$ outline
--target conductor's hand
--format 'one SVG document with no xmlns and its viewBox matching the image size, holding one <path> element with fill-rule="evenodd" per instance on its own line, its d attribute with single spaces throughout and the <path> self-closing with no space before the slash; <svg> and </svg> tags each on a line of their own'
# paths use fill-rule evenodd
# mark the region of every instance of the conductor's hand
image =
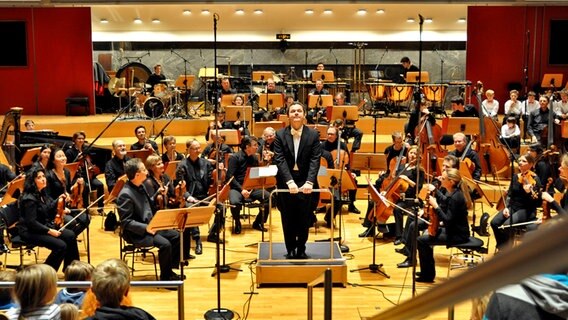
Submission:
<svg viewBox="0 0 568 320">
<path fill-rule="evenodd" d="M 299 189 L 305 194 L 311 194 L 313 189 L 313 185 L 310 183 L 306 183 Z"/>
<path fill-rule="evenodd" d="M 288 184 L 288 188 L 289 188 L 291 194 L 297 194 L 299 191 L 299 189 L 296 183 L 292 182 L 293 183 Z"/>
<path fill-rule="evenodd" d="M 146 227 L 146 230 L 149 234 L 154 235 L 155 235 L 155 231 L 152 229 L 151 229 L 149 225 Z"/>
</svg>

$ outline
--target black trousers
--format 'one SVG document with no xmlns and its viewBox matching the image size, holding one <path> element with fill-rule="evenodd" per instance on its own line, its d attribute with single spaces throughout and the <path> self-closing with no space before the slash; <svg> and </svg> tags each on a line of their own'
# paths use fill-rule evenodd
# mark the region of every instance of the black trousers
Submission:
<svg viewBox="0 0 568 320">
<path fill-rule="evenodd" d="M 256 224 L 261 225 L 267 221 L 269 213 L 269 200 L 270 194 L 268 191 L 260 189 L 254 189 L 250 194 L 249 199 L 263 203 L 262 213 L 257 216 L 254 222 Z M 230 204 L 234 207 L 231 207 L 231 213 L 234 220 L 240 220 L 240 213 L 242 209 L 242 205 L 245 199 L 243 195 L 237 190 L 231 189 L 229 194 L 229 198 Z"/>
<path fill-rule="evenodd" d="M 307 194 L 299 193 L 297 194 L 281 193 L 277 196 L 278 205 L 281 215 L 283 229 L 286 249 L 290 253 L 296 251 L 296 253 L 305 253 L 308 236 L 310 222 L 313 215 L 314 206 L 312 200 L 313 194 Z"/>
<path fill-rule="evenodd" d="M 516 211 L 510 210 L 510 215 L 508 219 L 503 216 L 503 211 L 499 211 L 493 219 L 492 219 L 490 224 L 496 239 L 496 248 L 500 249 L 509 241 L 511 232 L 512 232 L 511 228 L 500 229 L 499 227 L 503 225 L 508 225 L 511 223 L 513 224 L 530 221 L 531 219 L 535 219 L 535 212 L 532 210 L 521 209 Z"/>
<path fill-rule="evenodd" d="M 63 229 L 59 237 L 54 237 L 47 234 L 36 234 L 24 231 L 21 234 L 22 239 L 27 243 L 35 246 L 44 247 L 51 251 L 44 263 L 51 266 L 57 271 L 60 267 L 63 261 L 63 270 L 74 260 L 79 260 L 79 255 L 76 237 L 72 230 Z"/>
<path fill-rule="evenodd" d="M 83 193 L 83 202 L 85 209 L 90 204 L 90 200 L 89 198 L 90 192 L 88 191 L 92 190 L 96 190 L 96 194 L 97 198 L 103 195 L 104 195 L 104 185 L 101 181 L 96 178 L 94 178 L 90 180 L 90 189 L 87 184 L 87 180 L 85 178 L 85 187 Z M 99 209 L 97 209 L 101 212 L 102 212 L 104 205 L 104 197 L 98 201 L 97 205 Z"/>
<path fill-rule="evenodd" d="M 153 246 L 158 248 L 159 261 L 160 269 L 160 279 L 168 279 L 172 274 L 172 267 L 179 264 L 180 258 L 180 245 L 179 232 L 172 230 L 165 230 L 159 231 L 153 236 L 152 242 Z"/>
<path fill-rule="evenodd" d="M 417 238 L 417 244 L 420 263 L 420 270 L 421 274 L 420 277 L 429 280 L 434 280 L 436 275 L 435 266 L 434 254 L 433 245 L 443 245 L 447 244 L 447 235 L 444 228 L 441 228 L 436 236 L 430 236 L 427 232 Z"/>
</svg>

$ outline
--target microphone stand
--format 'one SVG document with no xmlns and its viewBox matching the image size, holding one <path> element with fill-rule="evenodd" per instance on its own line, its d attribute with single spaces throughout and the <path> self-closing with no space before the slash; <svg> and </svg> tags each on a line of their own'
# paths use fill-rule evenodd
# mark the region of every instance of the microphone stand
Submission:
<svg viewBox="0 0 568 320">
<path fill-rule="evenodd" d="M 341 155 L 341 139 L 340 139 L 342 131 L 339 128 L 337 131 L 337 157 L 336 161 L 340 167 L 340 173 L 338 181 L 337 189 L 339 196 L 339 202 L 338 204 L 340 209 L 338 213 L 339 213 L 339 246 L 342 253 L 346 253 L 350 251 L 349 247 L 343 244 L 342 233 L 342 226 L 343 226 L 342 222 L 343 218 L 341 214 L 341 208 L 343 204 L 341 187 L 342 185 L 342 175 L 345 167 Z"/>
<path fill-rule="evenodd" d="M 217 235 L 216 250 L 216 273 L 217 295 L 217 308 L 211 309 L 204 314 L 204 318 L 207 320 L 230 319 L 234 319 L 234 313 L 232 310 L 221 307 L 221 280 L 220 275 L 221 271 L 220 248 L 220 237 Z M 217 76 L 216 72 L 217 68 L 217 23 L 219 19 L 218 13 L 213 14 L 214 34 L 214 60 L 215 80 Z M 220 145 L 216 143 L 216 169 L 219 170 L 220 153 L 219 151 Z M 219 99 L 215 99 L 214 104 L 214 116 L 216 120 L 219 113 Z M 217 181 L 216 204 L 219 200 L 220 186 L 219 181 Z M 219 227 L 221 226 L 221 216 L 218 212 L 216 215 L 216 222 Z M 216 80 L 214 83 L 214 92 L 218 93 L 218 85 Z M 216 125 L 216 136 L 219 137 L 218 127 Z M 181 288 L 183 291 L 183 283 Z M 220 177 L 219 173 L 218 177 Z"/>
<path fill-rule="evenodd" d="M 440 59 L 441 64 L 440 69 L 440 84 L 444 84 L 443 75 L 444 61 L 445 62 L 443 57 L 437 49 L 435 47 L 434 51 L 438 56 Z"/>
<path fill-rule="evenodd" d="M 379 67 L 384 57 L 388 51 L 388 46 L 385 46 L 385 50 L 381 56 L 379 60 L 379 61 L 374 69 L 374 70 L 378 70 Z"/>
<path fill-rule="evenodd" d="M 185 91 L 184 100 L 184 104 L 183 109 L 185 113 L 184 119 L 189 119 L 190 117 L 187 110 L 188 106 L 188 102 L 189 92 L 187 84 L 187 66 L 190 62 L 185 58 L 179 54 L 179 53 L 172 49 L 171 48 L 171 53 L 174 54 L 184 61 L 184 80 L 183 82 Z"/>
</svg>

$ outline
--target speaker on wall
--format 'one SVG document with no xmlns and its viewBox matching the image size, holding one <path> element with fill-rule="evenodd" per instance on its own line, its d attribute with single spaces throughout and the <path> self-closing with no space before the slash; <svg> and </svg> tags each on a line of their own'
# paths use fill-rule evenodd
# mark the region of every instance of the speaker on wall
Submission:
<svg viewBox="0 0 568 320">
<path fill-rule="evenodd" d="M 568 64 L 568 56 L 565 52 L 565 42 L 566 30 L 568 30 L 568 20 L 550 20 L 549 55 L 549 64 Z"/>
<path fill-rule="evenodd" d="M 0 21 L 0 38 L 4 44 L 2 50 L 0 50 L 0 66 L 27 66 L 27 48 L 26 25 L 26 21 Z"/>
</svg>

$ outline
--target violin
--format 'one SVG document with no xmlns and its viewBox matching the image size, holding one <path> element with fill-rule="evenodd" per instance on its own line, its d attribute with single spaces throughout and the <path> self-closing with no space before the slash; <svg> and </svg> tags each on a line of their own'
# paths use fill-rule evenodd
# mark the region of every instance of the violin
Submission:
<svg viewBox="0 0 568 320">
<path fill-rule="evenodd" d="M 212 195 L 216 193 L 217 191 L 217 185 L 222 185 L 225 180 L 226 180 L 227 170 L 223 165 L 223 167 L 219 166 L 219 168 L 212 171 L 212 183 L 209 188 L 208 195 Z"/>
<path fill-rule="evenodd" d="M 78 157 L 79 166 L 85 168 L 86 171 L 89 179 L 93 179 L 98 175 L 102 172 L 101 171 L 99 167 L 92 162 L 90 155 L 83 153 L 81 153 Z"/>
<path fill-rule="evenodd" d="M 548 202 L 549 201 L 543 200 L 542 205 L 543 212 L 542 215 L 542 219 L 543 221 L 547 220 L 551 218 L 550 210 L 550 206 Z M 554 180 L 550 177 L 549 177 L 547 181 L 546 187 L 545 187 L 544 191 L 548 191 L 552 185 Z"/>
<path fill-rule="evenodd" d="M 174 189 L 175 198 L 176 200 L 175 201 L 179 204 L 179 208 L 184 208 L 186 204 L 185 198 L 184 195 L 186 191 L 186 182 L 182 179 L 176 186 Z"/>
<path fill-rule="evenodd" d="M 72 188 L 72 192 L 70 198 L 70 207 L 73 208 L 82 209 L 83 207 L 82 195 L 84 190 L 84 182 L 83 184 L 75 183 L 75 184 Z"/>
<path fill-rule="evenodd" d="M 436 236 L 438 232 L 439 226 L 439 218 L 434 208 L 430 204 L 428 200 L 430 196 L 434 197 L 435 195 L 436 189 L 438 189 L 441 184 L 442 183 L 438 180 L 436 179 L 432 181 L 432 183 L 436 188 L 435 190 L 429 192 L 425 204 L 424 210 L 425 216 L 429 217 L 430 225 L 428 225 L 428 234 L 431 236 Z"/>
<path fill-rule="evenodd" d="M 59 197 L 57 201 L 57 211 L 56 215 L 54 219 L 54 223 L 57 227 L 61 227 L 63 225 L 65 213 L 65 197 Z"/>
<path fill-rule="evenodd" d="M 519 173 L 517 177 L 518 181 L 521 185 L 530 185 L 531 187 L 531 191 L 530 191 L 532 199 L 538 199 L 539 197 L 538 191 L 534 188 L 536 185 L 536 181 L 535 179 L 536 175 L 533 171 L 529 170 L 523 173 Z"/>
</svg>

